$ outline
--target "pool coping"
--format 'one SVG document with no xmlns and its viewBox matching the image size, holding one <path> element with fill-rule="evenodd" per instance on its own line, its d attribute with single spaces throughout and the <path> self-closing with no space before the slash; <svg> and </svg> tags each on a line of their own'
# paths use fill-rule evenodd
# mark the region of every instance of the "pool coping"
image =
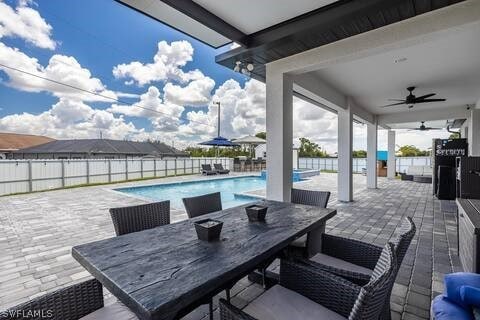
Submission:
<svg viewBox="0 0 480 320">
<path fill-rule="evenodd" d="M 208 176 L 213 179 L 197 179 L 182 181 L 171 182 L 155 183 L 145 184 L 125 187 L 115 188 L 104 188 L 106 191 L 115 193 L 121 195 L 126 196 L 144 201 L 148 203 L 152 202 L 153 200 L 149 198 L 138 195 L 130 194 L 129 193 L 120 191 L 120 190 L 125 189 L 137 188 L 148 187 L 160 186 L 178 185 L 196 183 L 200 183 L 205 181 L 218 180 L 225 180 L 239 178 L 255 177 L 258 178 L 261 176 L 257 175 L 240 175 L 242 176 L 214 177 Z M 250 192 L 255 191 L 261 189 L 255 189 L 233 194 L 234 195 L 260 199 L 265 199 L 262 196 L 246 194 L 246 192 Z M 182 208 L 171 207 L 172 209 L 181 210 L 185 210 Z"/>
</svg>

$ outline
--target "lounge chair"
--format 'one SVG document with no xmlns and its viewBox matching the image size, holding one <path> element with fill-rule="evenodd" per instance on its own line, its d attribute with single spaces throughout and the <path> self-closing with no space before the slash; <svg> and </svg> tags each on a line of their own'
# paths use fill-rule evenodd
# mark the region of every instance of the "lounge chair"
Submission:
<svg viewBox="0 0 480 320">
<path fill-rule="evenodd" d="M 202 168 L 201 173 L 203 175 L 215 175 L 217 174 L 216 170 L 212 169 L 211 165 L 209 164 L 202 164 L 201 167 Z"/>
<path fill-rule="evenodd" d="M 231 171 L 227 169 L 224 169 L 223 165 L 220 162 L 219 164 L 214 164 L 215 171 L 220 174 L 227 174 Z"/>
<path fill-rule="evenodd" d="M 112 208 L 109 210 L 116 234 L 118 236 L 125 234 L 144 230 L 168 224 L 170 223 L 170 200 L 166 201 L 132 206 L 116 208 Z"/>
<path fill-rule="evenodd" d="M 265 292 L 241 310 L 221 298 L 219 302 L 221 320 L 252 320 L 256 319 L 263 320 L 269 319 L 282 320 L 298 319 L 309 320 L 329 319 L 333 320 L 348 319 L 378 319 L 395 280 L 396 258 L 392 244 L 388 243 L 383 250 L 368 283 L 360 285 L 316 267 L 314 262 L 303 260 L 294 260 L 282 259 L 280 267 L 280 283 Z"/>
</svg>

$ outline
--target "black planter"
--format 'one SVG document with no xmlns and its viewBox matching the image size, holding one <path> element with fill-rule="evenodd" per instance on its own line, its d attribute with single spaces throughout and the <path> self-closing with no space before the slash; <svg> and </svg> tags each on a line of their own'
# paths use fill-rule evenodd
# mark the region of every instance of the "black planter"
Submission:
<svg viewBox="0 0 480 320">
<path fill-rule="evenodd" d="M 223 224 L 223 222 L 217 220 L 209 219 L 203 219 L 205 220 L 200 220 L 194 223 L 197 235 L 200 240 L 209 241 L 211 241 L 219 239 Z"/>
<path fill-rule="evenodd" d="M 265 217 L 268 209 L 268 207 L 257 204 L 246 207 L 245 210 L 246 210 L 249 221 L 253 222 L 260 221 L 265 221 Z"/>
</svg>

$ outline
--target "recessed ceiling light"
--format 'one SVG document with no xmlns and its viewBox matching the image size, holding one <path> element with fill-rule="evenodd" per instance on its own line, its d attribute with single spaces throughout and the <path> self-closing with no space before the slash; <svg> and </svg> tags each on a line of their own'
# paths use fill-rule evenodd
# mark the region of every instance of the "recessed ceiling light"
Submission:
<svg viewBox="0 0 480 320">
<path fill-rule="evenodd" d="M 397 59 L 396 58 L 395 63 L 399 63 L 404 62 L 408 60 L 406 57 L 402 57 Z"/>
</svg>

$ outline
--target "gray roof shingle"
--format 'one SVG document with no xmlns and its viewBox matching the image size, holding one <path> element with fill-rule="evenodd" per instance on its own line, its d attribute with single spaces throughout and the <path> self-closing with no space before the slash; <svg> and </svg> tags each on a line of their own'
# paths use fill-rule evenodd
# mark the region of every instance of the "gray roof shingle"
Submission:
<svg viewBox="0 0 480 320">
<path fill-rule="evenodd" d="M 16 153 L 78 153 L 101 154 L 116 154 L 141 155 L 148 155 L 165 156 L 169 155 L 174 156 L 187 156 L 187 154 L 165 144 L 158 142 L 146 142 L 128 141 L 103 139 L 78 139 L 73 140 L 58 140 L 27 148 L 18 150 Z"/>
</svg>

